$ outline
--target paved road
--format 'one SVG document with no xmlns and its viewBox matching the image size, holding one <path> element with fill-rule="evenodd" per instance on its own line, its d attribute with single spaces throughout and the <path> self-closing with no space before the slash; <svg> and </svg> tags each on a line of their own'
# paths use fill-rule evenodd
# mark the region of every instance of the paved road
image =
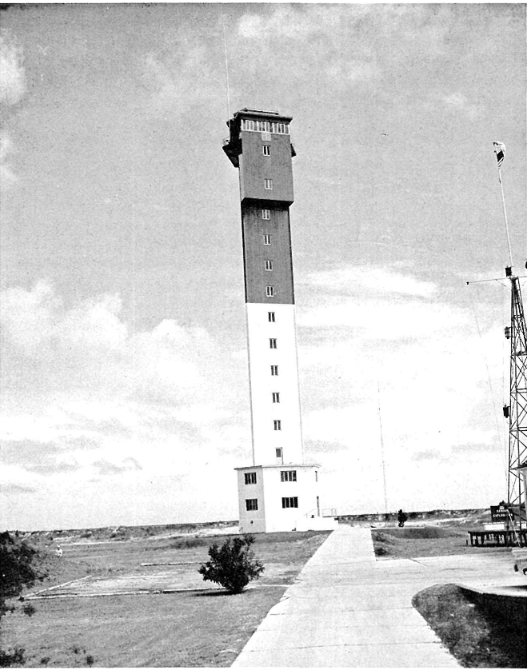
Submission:
<svg viewBox="0 0 527 669">
<path fill-rule="evenodd" d="M 453 667 L 459 664 L 441 644 L 438 638 L 411 604 L 413 595 L 425 588 L 438 583 L 472 583 L 482 586 L 491 582 L 517 583 L 519 578 L 512 570 L 512 564 L 508 555 L 487 554 L 396 560 L 375 560 L 370 530 L 341 525 L 329 537 L 305 566 L 294 585 L 290 586 L 279 604 L 272 608 L 234 663 L 234 667 Z"/>
</svg>

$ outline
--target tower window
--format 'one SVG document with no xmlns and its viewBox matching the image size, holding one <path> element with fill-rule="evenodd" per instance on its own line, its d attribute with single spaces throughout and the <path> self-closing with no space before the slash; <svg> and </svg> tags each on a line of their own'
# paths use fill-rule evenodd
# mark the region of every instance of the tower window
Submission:
<svg viewBox="0 0 527 669">
<path fill-rule="evenodd" d="M 278 376 L 278 365 L 271 365 L 271 375 L 276 376 Z"/>
<path fill-rule="evenodd" d="M 272 286 L 266 286 L 266 296 L 269 297 L 274 297 L 274 287 Z"/>
<path fill-rule="evenodd" d="M 298 497 L 285 497 L 283 498 L 282 499 L 282 508 L 298 508 Z"/>
<path fill-rule="evenodd" d="M 270 210 L 268 209 L 263 209 L 262 212 L 262 219 L 266 220 L 270 220 L 271 216 L 270 215 Z"/>
<path fill-rule="evenodd" d="M 255 484 L 257 483 L 257 476 L 256 472 L 248 472 L 250 473 L 245 473 L 245 483 L 246 485 Z"/>
<path fill-rule="evenodd" d="M 270 245 L 271 243 L 271 235 L 267 234 L 264 234 L 263 237 L 263 241 L 264 245 Z"/>
<path fill-rule="evenodd" d="M 318 471 L 315 471 L 315 482 L 318 482 Z"/>
<path fill-rule="evenodd" d="M 275 338 L 270 338 L 269 340 L 269 344 L 271 349 L 276 349 L 277 347 L 277 339 Z"/>
<path fill-rule="evenodd" d="M 271 322 L 275 322 L 275 312 L 268 312 L 268 321 Z"/>
<path fill-rule="evenodd" d="M 268 190 L 272 190 L 273 188 L 273 183 L 272 179 L 264 179 L 264 188 Z"/>
<path fill-rule="evenodd" d="M 276 448 L 276 458 L 282 458 L 283 454 L 282 448 Z"/>
<path fill-rule="evenodd" d="M 273 267 L 273 261 L 271 260 L 265 260 L 265 270 L 270 271 L 272 271 Z"/>
<path fill-rule="evenodd" d="M 268 144 L 264 145 L 263 146 L 263 155 L 266 156 L 270 156 L 271 152 L 270 151 L 270 145 L 266 145 Z"/>
<path fill-rule="evenodd" d="M 273 421 L 274 425 L 274 430 L 276 431 L 280 431 L 281 429 L 281 420 L 275 420 Z"/>
<path fill-rule="evenodd" d="M 273 392 L 272 395 L 272 399 L 273 403 L 280 403 L 280 393 L 278 392 Z"/>
<path fill-rule="evenodd" d="M 258 500 L 256 499 L 246 499 L 246 510 L 249 511 L 254 511 L 258 510 Z"/>
<path fill-rule="evenodd" d="M 291 470 L 289 471 L 281 471 L 281 482 L 296 482 L 297 480 L 297 474 L 296 470 Z"/>
</svg>

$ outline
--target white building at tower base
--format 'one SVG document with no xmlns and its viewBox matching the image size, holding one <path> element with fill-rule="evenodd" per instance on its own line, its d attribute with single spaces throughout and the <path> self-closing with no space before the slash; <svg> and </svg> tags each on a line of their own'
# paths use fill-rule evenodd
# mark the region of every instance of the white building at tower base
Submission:
<svg viewBox="0 0 527 669">
<path fill-rule="evenodd" d="M 319 465 L 295 464 L 276 464 L 237 468 L 238 483 L 240 532 L 247 533 L 320 530 L 334 530 L 338 523 L 332 518 L 322 518 L 320 507 L 320 498 L 318 488 Z"/>
</svg>

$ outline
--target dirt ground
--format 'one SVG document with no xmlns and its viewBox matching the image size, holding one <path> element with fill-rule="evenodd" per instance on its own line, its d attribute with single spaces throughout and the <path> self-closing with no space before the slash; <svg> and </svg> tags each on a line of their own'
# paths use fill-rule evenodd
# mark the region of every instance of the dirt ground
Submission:
<svg viewBox="0 0 527 669">
<path fill-rule="evenodd" d="M 59 559 L 47 536 L 47 563 L 52 577 L 25 593 L 25 602 L 19 602 L 15 612 L 6 616 L 2 623 L 2 648 L 7 649 L 18 646 L 25 648 L 25 666 L 99 666 L 112 667 L 161 666 L 230 666 L 269 609 L 276 603 L 310 557 L 327 537 L 328 533 L 293 532 L 257 536 L 253 551 L 266 567 L 263 576 L 240 595 L 229 595 L 220 587 L 203 581 L 197 570 L 206 559 L 209 545 L 224 540 L 225 534 L 213 537 L 200 534 L 139 538 L 121 541 L 61 541 L 63 555 Z M 36 608 L 31 618 L 23 614 L 21 607 L 28 603 Z"/>
</svg>

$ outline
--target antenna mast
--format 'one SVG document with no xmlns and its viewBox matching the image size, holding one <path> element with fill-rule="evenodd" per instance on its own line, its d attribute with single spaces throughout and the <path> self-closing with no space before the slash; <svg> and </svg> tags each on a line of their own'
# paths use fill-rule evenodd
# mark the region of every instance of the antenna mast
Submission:
<svg viewBox="0 0 527 669">
<path fill-rule="evenodd" d="M 509 419 L 508 485 L 507 499 L 510 517 L 514 525 L 518 524 L 520 541 L 526 521 L 526 511 L 524 501 L 525 490 L 522 475 L 518 468 L 527 461 L 527 330 L 519 277 L 512 274 L 512 255 L 501 173 L 501 168 L 505 155 L 505 145 L 500 142 L 494 142 L 494 150 L 497 158 L 499 179 L 501 190 L 504 216 L 509 250 L 510 266 L 505 268 L 505 273 L 511 284 L 511 325 L 505 328 L 505 335 L 510 341 L 510 404 L 504 407 L 504 416 Z"/>
<path fill-rule="evenodd" d="M 504 412 L 509 421 L 508 505 L 514 521 L 518 521 L 520 530 L 522 530 L 526 521 L 526 510 L 523 504 L 525 491 L 522 475 L 518 468 L 527 461 L 527 333 L 520 282 L 518 277 L 513 275 L 511 267 L 506 267 L 506 275 L 511 283 L 511 326 L 505 330 L 506 337 L 510 338 L 510 403 Z"/>
</svg>

